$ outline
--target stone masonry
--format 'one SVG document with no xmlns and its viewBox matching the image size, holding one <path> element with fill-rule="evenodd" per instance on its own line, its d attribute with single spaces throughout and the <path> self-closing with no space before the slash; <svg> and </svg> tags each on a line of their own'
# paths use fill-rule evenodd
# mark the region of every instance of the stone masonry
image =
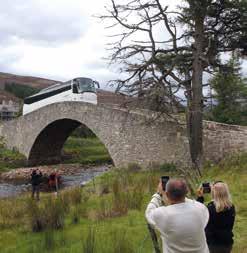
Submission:
<svg viewBox="0 0 247 253">
<path fill-rule="evenodd" d="M 47 164 L 59 162 L 62 148 L 64 143 L 73 130 L 83 123 L 94 132 L 106 147 L 116 167 L 124 166 L 130 163 L 138 163 L 144 167 L 153 162 L 158 163 L 175 163 L 181 165 L 188 165 L 190 160 L 188 142 L 185 126 L 166 119 L 160 119 L 152 123 L 150 123 L 155 115 L 151 112 L 145 113 L 124 110 L 122 109 L 77 102 L 64 102 L 50 105 L 12 121 L 0 125 L 0 136 L 3 136 L 6 144 L 8 148 L 16 148 L 26 156 L 30 165 Z M 247 127 L 233 126 L 211 122 L 204 122 L 204 128 L 205 132 L 204 141 L 205 159 L 215 161 L 221 160 L 224 156 L 237 152 L 247 152 Z"/>
</svg>

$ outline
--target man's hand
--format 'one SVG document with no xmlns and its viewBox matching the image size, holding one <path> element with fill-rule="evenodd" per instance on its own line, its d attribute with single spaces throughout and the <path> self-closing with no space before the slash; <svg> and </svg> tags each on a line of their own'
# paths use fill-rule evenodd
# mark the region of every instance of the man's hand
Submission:
<svg viewBox="0 0 247 253">
<path fill-rule="evenodd" d="M 161 195 L 165 194 L 164 193 L 161 180 L 160 179 L 157 189 L 157 193 L 159 193 Z"/>
<path fill-rule="evenodd" d="M 198 197 L 202 197 L 203 195 L 203 188 L 201 185 L 197 190 L 196 192 Z"/>
</svg>

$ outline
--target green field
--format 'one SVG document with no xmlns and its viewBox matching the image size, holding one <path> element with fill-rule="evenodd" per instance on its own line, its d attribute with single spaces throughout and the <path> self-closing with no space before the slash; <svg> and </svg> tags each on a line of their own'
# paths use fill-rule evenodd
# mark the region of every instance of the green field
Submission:
<svg viewBox="0 0 247 253">
<path fill-rule="evenodd" d="M 158 179 L 161 175 L 177 176 L 180 172 L 174 170 L 171 166 L 153 167 L 147 171 L 139 170 L 138 166 L 133 165 L 126 169 L 116 169 L 101 176 L 84 188 L 64 191 L 56 198 L 47 194 L 43 194 L 39 203 L 31 202 L 28 195 L 9 200 L 0 200 L 0 253 L 57 252 L 61 253 L 65 252 L 105 253 L 148 253 L 152 252 L 151 240 L 147 230 L 144 214 L 145 208 L 153 192 L 155 192 Z M 246 167 L 247 163 L 247 154 L 221 162 L 219 165 L 209 165 L 204 168 L 204 175 L 202 180 L 223 180 L 228 182 L 237 211 L 237 217 L 234 229 L 235 238 L 234 253 L 247 253 L 247 218 L 247 193 L 246 189 L 247 181 Z M 40 228 L 41 232 L 32 232 Z"/>
<path fill-rule="evenodd" d="M 65 158 L 64 162 L 66 163 L 70 163 L 91 164 L 98 164 L 111 163 L 111 159 L 105 146 L 101 143 L 99 139 L 95 137 L 86 138 L 74 137 L 69 137 L 65 144 L 63 149 L 66 160 Z"/>
</svg>

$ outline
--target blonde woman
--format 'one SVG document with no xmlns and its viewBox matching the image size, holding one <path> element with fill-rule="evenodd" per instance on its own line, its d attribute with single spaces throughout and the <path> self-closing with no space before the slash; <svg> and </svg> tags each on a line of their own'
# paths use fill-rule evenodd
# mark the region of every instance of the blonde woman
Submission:
<svg viewBox="0 0 247 253">
<path fill-rule="evenodd" d="M 212 201 L 207 205 L 209 213 L 209 220 L 205 230 L 207 241 L 209 247 L 210 253 L 230 253 L 232 248 L 233 242 L 233 232 L 232 232 L 235 219 L 235 209 L 233 204 L 231 198 L 227 184 L 221 181 L 216 181 L 211 187 Z M 204 202 L 203 192 L 203 188 L 199 188 L 197 201 Z"/>
</svg>

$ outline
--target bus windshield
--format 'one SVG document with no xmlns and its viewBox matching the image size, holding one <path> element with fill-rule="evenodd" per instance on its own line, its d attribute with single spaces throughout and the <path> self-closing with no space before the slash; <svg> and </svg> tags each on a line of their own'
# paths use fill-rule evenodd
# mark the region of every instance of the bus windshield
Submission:
<svg viewBox="0 0 247 253">
<path fill-rule="evenodd" d="M 74 81 L 77 82 L 78 92 L 79 93 L 87 92 L 91 92 L 95 93 L 96 91 L 94 83 L 92 79 L 86 78 L 78 78 Z"/>
</svg>

